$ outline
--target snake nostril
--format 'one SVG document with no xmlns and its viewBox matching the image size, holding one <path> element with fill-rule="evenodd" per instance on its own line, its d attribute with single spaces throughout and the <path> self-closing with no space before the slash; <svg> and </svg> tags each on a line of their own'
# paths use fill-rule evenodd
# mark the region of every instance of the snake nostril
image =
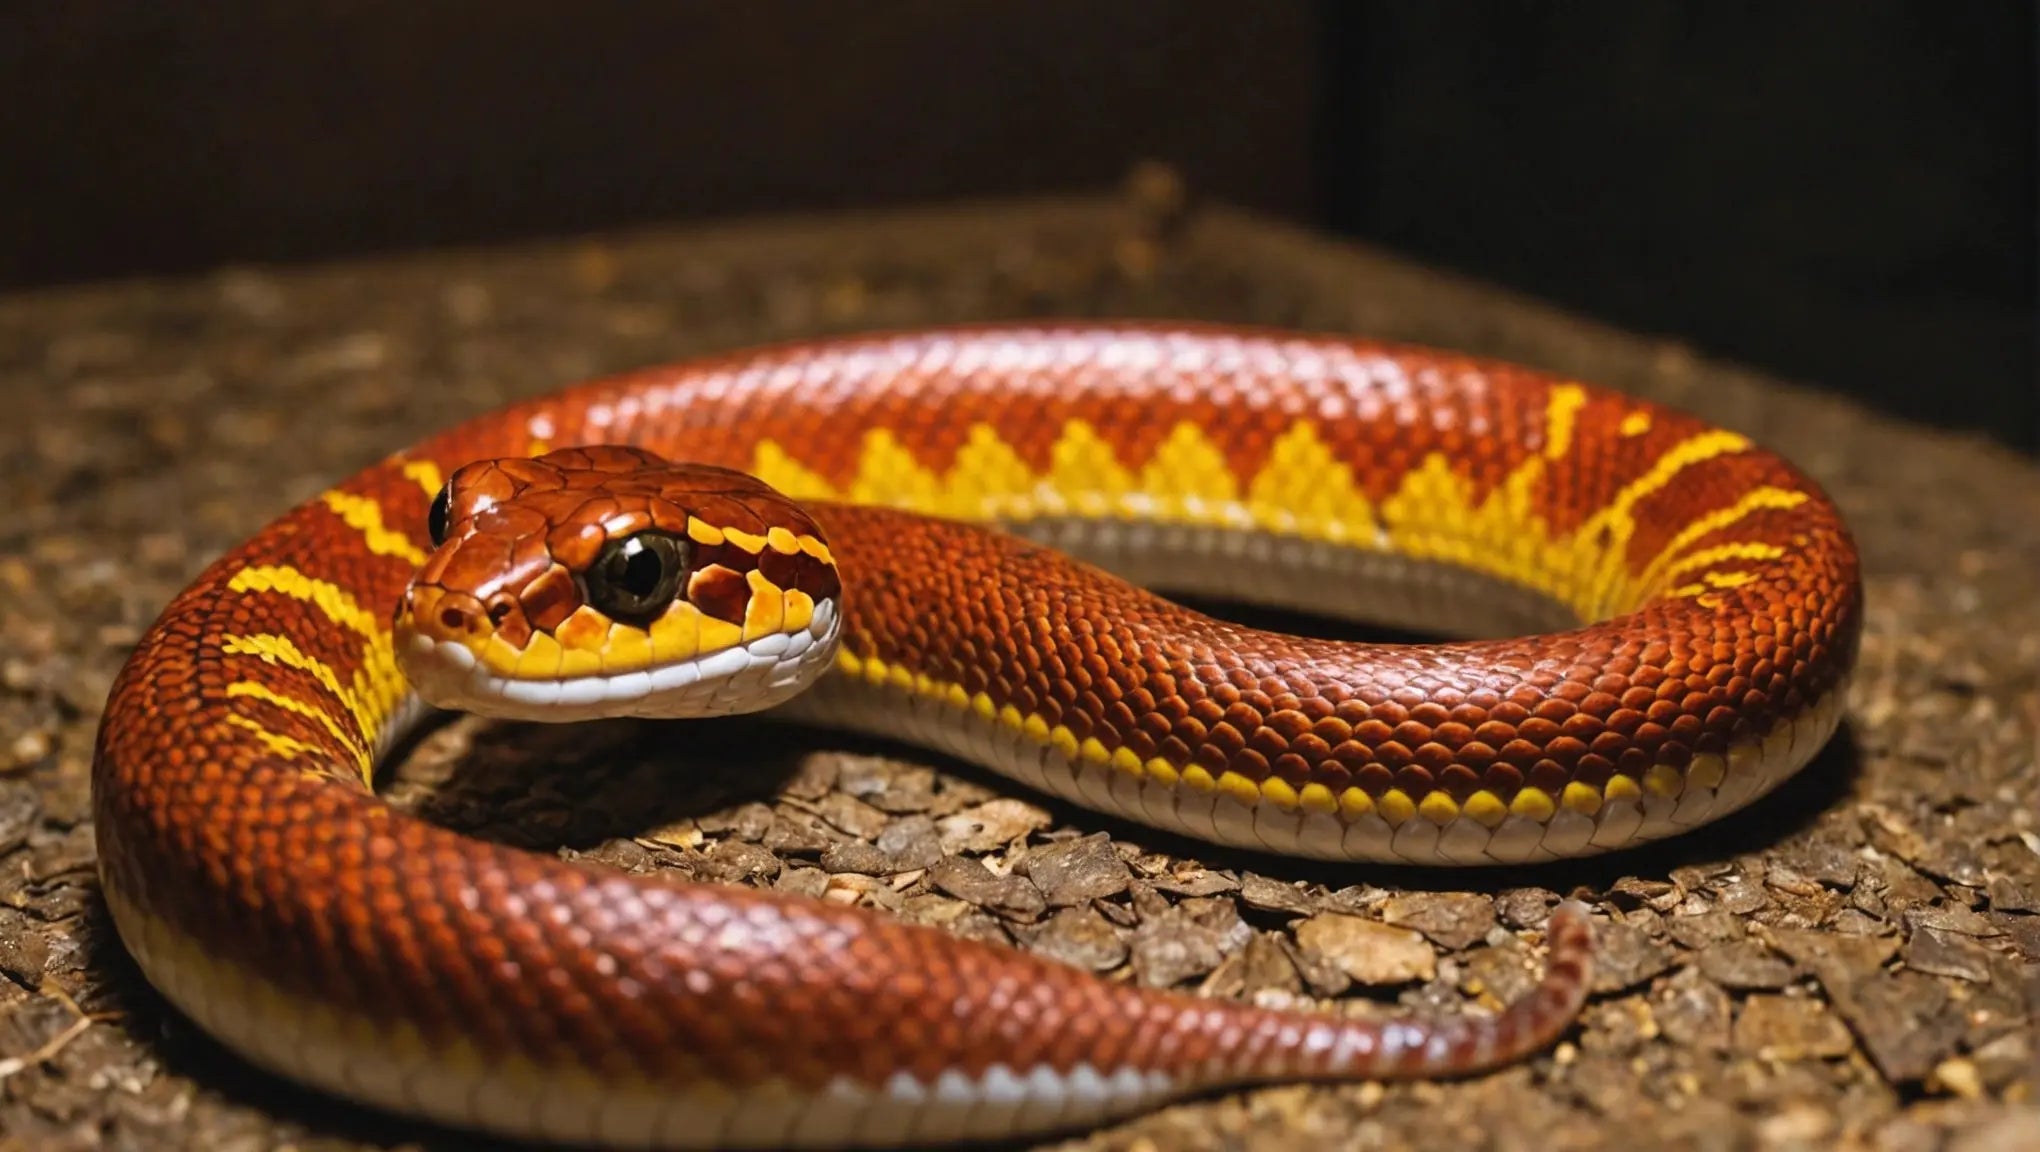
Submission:
<svg viewBox="0 0 2040 1152">
<path fill-rule="evenodd" d="M 459 608 L 450 606 L 442 609 L 439 615 L 440 624 L 449 631 L 458 632 L 466 630 L 468 623 L 468 617 L 465 611 Z"/>
</svg>

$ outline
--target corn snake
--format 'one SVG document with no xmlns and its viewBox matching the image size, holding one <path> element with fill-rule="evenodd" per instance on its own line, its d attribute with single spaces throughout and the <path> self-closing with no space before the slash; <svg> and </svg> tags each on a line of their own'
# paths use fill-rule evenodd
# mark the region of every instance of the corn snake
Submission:
<svg viewBox="0 0 2040 1152">
<path fill-rule="evenodd" d="M 407 1113 L 508 1133 L 628 1145 L 836 1145 L 1037 1134 L 1111 1119 L 1207 1088 L 1293 1078 L 1458 1075 L 1529 1056 L 1565 1029 L 1585 994 L 1591 939 L 1576 907 L 1552 914 L 1545 983 L 1501 1014 L 1432 1021 L 1283 1013 L 1113 983 L 1022 953 L 769 893 L 601 874 L 457 835 L 392 812 L 370 788 L 377 759 L 420 715 L 418 696 L 477 711 L 562 719 L 637 709 L 779 710 L 796 719 L 866 729 L 959 756 L 1076 803 L 1224 845 L 1325 859 L 1417 864 L 1529 863 L 1621 848 L 1728 816 L 1800 768 L 1834 731 L 1861 624 L 1857 556 L 1839 514 L 1812 481 L 1744 437 L 1654 405 L 1524 369 L 1426 349 L 1205 325 L 1008 326 L 850 337 L 738 352 L 596 380 L 481 416 L 376 464 L 283 516 L 201 574 L 142 640 L 110 696 L 94 771 L 103 886 L 123 940 L 170 1002 L 247 1058 L 317 1087 Z M 1195 614 L 1099 573 L 1092 562 L 1158 588 L 1345 613 L 1482 639 L 1413 647 L 1340 644 L 1254 632 Z"/>
</svg>

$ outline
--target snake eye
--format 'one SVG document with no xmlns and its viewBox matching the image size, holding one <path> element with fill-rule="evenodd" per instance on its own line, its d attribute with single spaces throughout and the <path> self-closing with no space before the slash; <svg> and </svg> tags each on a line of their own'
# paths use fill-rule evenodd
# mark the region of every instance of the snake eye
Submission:
<svg viewBox="0 0 2040 1152">
<path fill-rule="evenodd" d="M 435 546 L 443 544 L 449 528 L 451 483 L 443 486 L 435 497 L 428 513 L 428 532 L 432 541 Z"/>
<path fill-rule="evenodd" d="M 607 543 L 585 577 L 591 605 L 617 621 L 642 622 L 656 616 L 669 605 L 678 591 L 690 559 L 688 543 L 667 533 L 647 531 Z"/>
</svg>

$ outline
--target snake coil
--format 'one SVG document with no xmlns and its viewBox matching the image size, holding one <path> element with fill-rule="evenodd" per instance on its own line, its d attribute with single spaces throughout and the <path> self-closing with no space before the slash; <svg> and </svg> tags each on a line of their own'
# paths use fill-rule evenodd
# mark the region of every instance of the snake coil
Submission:
<svg viewBox="0 0 2040 1152">
<path fill-rule="evenodd" d="M 1805 764 L 1835 730 L 1861 627 L 1858 559 L 1838 512 L 1811 480 L 1746 437 L 1662 407 L 1506 364 L 1411 347 L 1211 325 L 1010 325 L 868 335 L 745 350 L 583 383 L 476 418 L 379 462 L 282 516 L 209 567 L 150 628 L 111 692 L 93 780 L 104 890 L 123 941 L 168 1001 L 249 1060 L 330 1092 L 419 1116 L 511 1134 L 629 1146 L 837 1146 L 1034 1135 L 1102 1121 L 1215 1087 L 1288 1079 L 1458 1075 L 1529 1057 L 1566 1029 L 1585 995 L 1592 937 L 1580 907 L 1559 906 L 1544 927 L 1546 976 L 1520 1003 L 1440 1019 L 1279 1010 L 1112 981 L 1023 952 L 777 892 L 629 876 L 464 837 L 390 809 L 371 788 L 378 760 L 429 704 L 535 719 L 759 711 L 879 733 L 956 755 L 1083 806 L 1228 846 L 1329 860 L 1436 865 L 1531 863 L 1623 848 L 1729 816 Z M 1189 611 L 1140 586 L 1367 617 L 1462 637 L 1433 645 L 1356 644 L 1264 633 Z"/>
</svg>

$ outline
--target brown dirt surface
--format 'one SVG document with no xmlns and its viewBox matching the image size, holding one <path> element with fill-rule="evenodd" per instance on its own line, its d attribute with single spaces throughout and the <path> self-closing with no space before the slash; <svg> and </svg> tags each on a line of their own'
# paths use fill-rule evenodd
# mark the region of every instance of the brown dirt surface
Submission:
<svg viewBox="0 0 2040 1152">
<path fill-rule="evenodd" d="M 913 751 L 743 720 L 689 728 L 625 723 L 546 729 L 454 721 L 429 734 L 393 776 L 391 799 L 451 826 L 605 866 L 775 887 L 851 901 L 1137 981 L 1225 997 L 1450 1012 L 1490 1008 L 1535 977 L 1523 944 L 1556 895 L 1578 895 L 1598 908 L 1602 970 L 1581 1024 L 1555 1051 L 1494 1075 L 1451 1084 L 1288 1086 L 1202 1098 L 1066 1141 L 1065 1146 L 1151 1150 L 1314 1147 L 1414 1149 L 1847 1148 L 1895 1151 L 2037 1147 L 2035 1028 L 2040 982 L 2040 468 L 1976 440 L 1897 425 L 1850 405 L 1490 290 L 1216 207 L 1186 206 L 1151 172 L 1115 197 L 620 235 L 573 242 L 79 288 L 0 299 L 0 831 L 0 1149 L 473 1147 L 469 1141 L 290 1088 L 221 1051 L 149 992 L 109 927 L 97 894 L 88 784 L 92 738 L 110 680 L 139 632 L 204 561 L 334 479 L 460 416 L 589 375 L 726 347 L 819 332 L 1027 315 L 1183 316 L 1346 331 L 1442 344 L 1525 361 L 1690 408 L 1785 451 L 1836 495 L 1866 550 L 1869 622 L 1843 734 L 1801 777 L 1745 814 L 1678 842 L 1557 868 L 1439 873 L 1305 865 L 1157 837 Z"/>
</svg>

